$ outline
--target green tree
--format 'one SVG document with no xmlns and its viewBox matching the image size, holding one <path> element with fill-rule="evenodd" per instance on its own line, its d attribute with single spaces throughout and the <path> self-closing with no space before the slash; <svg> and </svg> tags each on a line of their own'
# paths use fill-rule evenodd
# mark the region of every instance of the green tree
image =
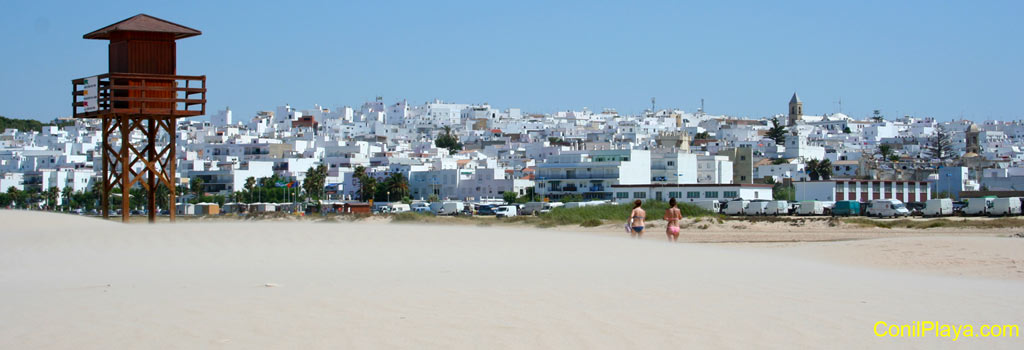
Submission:
<svg viewBox="0 0 1024 350">
<path fill-rule="evenodd" d="M 517 198 L 518 198 L 517 194 L 513 191 L 505 191 L 503 194 L 503 199 L 506 203 L 510 204 L 515 203 Z"/>
<path fill-rule="evenodd" d="M 845 128 L 844 126 L 843 133 L 849 134 L 852 133 L 851 129 L 847 126 Z"/>
<path fill-rule="evenodd" d="M 405 197 L 409 195 L 409 185 L 408 181 L 405 176 L 401 173 L 395 172 L 388 177 L 386 181 L 386 186 L 388 190 L 392 196 Z M 391 201 L 391 197 L 386 200 Z"/>
<path fill-rule="evenodd" d="M 938 160 L 944 164 L 951 158 L 953 152 L 951 135 L 946 131 L 944 127 L 940 126 L 936 128 L 934 135 L 930 138 L 929 143 L 925 145 L 925 149 L 927 156 Z"/>
<path fill-rule="evenodd" d="M 190 179 L 189 183 L 190 189 L 195 198 L 199 198 L 204 196 L 204 192 L 203 190 L 204 184 L 204 180 L 199 177 L 195 177 Z"/>
<path fill-rule="evenodd" d="M 458 151 L 462 150 L 463 145 L 459 142 L 457 137 L 451 133 L 451 126 L 444 126 L 443 131 L 435 140 L 435 146 L 440 148 L 444 148 L 448 149 L 450 153 L 454 153 Z"/>
<path fill-rule="evenodd" d="M 694 140 L 703 140 L 710 139 L 710 134 L 706 131 L 702 132 L 695 133 Z"/>
<path fill-rule="evenodd" d="M 46 209 L 53 210 L 55 207 L 60 194 L 60 190 L 56 186 L 52 186 L 46 190 L 43 194 L 43 196 L 46 202 Z"/>
<path fill-rule="evenodd" d="M 888 160 L 893 153 L 893 150 L 891 145 L 887 144 L 880 144 L 878 147 L 878 151 L 880 155 L 881 155 L 883 160 Z"/>
<path fill-rule="evenodd" d="M 795 188 L 793 184 L 787 185 L 783 183 L 775 183 L 773 186 L 773 199 L 778 200 L 795 201 Z"/>
<path fill-rule="evenodd" d="M 437 202 L 439 201 L 439 197 L 435 194 L 431 194 L 428 198 L 427 201 L 433 203 L 433 202 Z"/>
<path fill-rule="evenodd" d="M 376 178 L 371 176 L 365 175 L 360 179 L 359 193 L 361 200 L 366 201 L 372 199 L 376 196 L 376 192 L 378 185 Z"/>
<path fill-rule="evenodd" d="M 771 122 L 772 122 L 772 126 L 766 134 L 766 137 L 773 140 L 775 143 L 780 145 L 784 143 L 786 138 L 786 128 L 780 124 L 778 118 L 774 117 Z"/>
<path fill-rule="evenodd" d="M 61 205 L 63 208 L 63 210 L 71 210 L 72 206 L 73 196 L 74 190 L 69 186 L 65 186 L 61 192 Z"/>
<path fill-rule="evenodd" d="M 831 161 L 828 159 L 824 159 L 818 162 L 817 168 L 817 172 L 822 180 L 830 180 L 833 173 Z"/>
<path fill-rule="evenodd" d="M 818 173 L 819 167 L 819 162 L 816 158 L 806 162 L 805 166 L 805 170 L 812 181 L 816 181 L 820 179 L 820 174 Z"/>
<path fill-rule="evenodd" d="M 883 115 L 881 115 L 881 111 L 876 109 L 876 110 L 873 111 L 873 115 L 871 119 L 875 122 L 878 123 L 880 123 L 884 121 L 885 120 Z"/>
<path fill-rule="evenodd" d="M 245 182 L 244 187 L 245 190 L 248 194 L 248 203 L 252 203 L 253 201 L 253 196 L 255 189 L 257 181 L 254 177 L 248 177 Z"/>
<path fill-rule="evenodd" d="M 311 167 L 307 170 L 305 179 L 302 186 L 308 196 L 314 200 L 319 201 L 323 192 L 327 175 L 327 166 L 320 164 L 314 167 Z"/>
</svg>

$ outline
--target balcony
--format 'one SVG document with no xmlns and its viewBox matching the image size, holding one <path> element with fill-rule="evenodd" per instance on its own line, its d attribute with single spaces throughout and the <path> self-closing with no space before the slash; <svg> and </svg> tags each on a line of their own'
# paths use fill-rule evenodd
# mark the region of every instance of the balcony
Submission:
<svg viewBox="0 0 1024 350">
<path fill-rule="evenodd" d="M 552 175 L 538 175 L 536 180 L 555 180 L 578 179 L 617 179 L 619 174 L 609 174 L 605 175 L 599 174 L 577 174 L 570 176 L 563 174 L 556 174 Z"/>
<path fill-rule="evenodd" d="M 92 77 L 73 79 L 73 118 L 101 118 L 119 115 L 129 115 L 163 117 L 186 117 L 204 115 L 206 98 L 206 76 L 190 76 L 120 73 L 109 73 Z"/>
</svg>

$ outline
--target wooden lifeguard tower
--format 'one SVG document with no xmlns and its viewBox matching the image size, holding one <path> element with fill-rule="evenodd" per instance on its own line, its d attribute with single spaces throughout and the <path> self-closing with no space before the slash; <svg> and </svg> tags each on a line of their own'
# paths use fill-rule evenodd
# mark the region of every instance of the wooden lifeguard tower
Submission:
<svg viewBox="0 0 1024 350">
<path fill-rule="evenodd" d="M 108 73 L 73 80 L 73 118 L 99 118 L 102 125 L 102 212 L 104 219 L 109 217 L 109 194 L 116 185 L 122 190 L 121 205 L 122 220 L 127 222 L 130 214 L 129 201 L 129 189 L 140 183 L 148 195 L 148 215 L 150 223 L 156 220 L 156 193 L 160 185 L 169 189 L 169 213 L 171 221 L 175 219 L 176 177 L 176 127 L 178 118 L 205 115 L 206 76 L 179 76 L 176 71 L 176 40 L 199 35 L 200 31 L 143 14 L 140 14 L 84 35 L 85 39 L 109 40 L 109 60 Z M 158 146 L 161 129 L 167 137 L 162 147 Z M 114 148 L 112 136 L 120 146 Z"/>
</svg>

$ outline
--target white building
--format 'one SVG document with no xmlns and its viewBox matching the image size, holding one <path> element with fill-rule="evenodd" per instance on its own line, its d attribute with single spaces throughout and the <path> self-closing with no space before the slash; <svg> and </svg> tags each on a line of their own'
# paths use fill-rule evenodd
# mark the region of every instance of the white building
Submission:
<svg viewBox="0 0 1024 350">
<path fill-rule="evenodd" d="M 586 199 L 612 199 L 611 185 L 624 184 L 645 184 L 650 182 L 651 174 L 651 152 L 646 150 L 598 150 L 565 152 L 547 159 L 536 166 L 537 194 L 554 200 L 570 195 L 578 195 Z"/>
<path fill-rule="evenodd" d="M 672 198 L 676 198 L 680 202 L 692 202 L 700 200 L 714 200 L 725 201 L 735 199 L 753 200 L 758 199 L 773 199 L 773 186 L 762 184 L 643 184 L 641 185 L 613 185 L 612 189 L 615 193 L 615 202 L 620 203 L 629 203 L 635 200 L 652 200 L 667 201 Z"/>
</svg>

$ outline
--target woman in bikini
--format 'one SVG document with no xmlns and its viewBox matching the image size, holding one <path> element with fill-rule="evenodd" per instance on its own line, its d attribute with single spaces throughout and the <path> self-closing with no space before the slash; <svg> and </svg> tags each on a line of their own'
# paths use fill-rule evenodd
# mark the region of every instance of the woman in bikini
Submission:
<svg viewBox="0 0 1024 350">
<path fill-rule="evenodd" d="M 678 240 L 680 230 L 679 221 L 682 218 L 680 209 L 677 206 L 677 202 L 675 198 L 670 198 L 669 205 L 671 206 L 665 211 L 664 218 L 667 222 L 666 234 L 669 241 L 674 242 Z"/>
<path fill-rule="evenodd" d="M 646 212 L 641 208 L 642 202 L 641 200 L 635 200 L 634 207 L 631 212 L 629 220 L 631 231 L 631 237 L 636 238 L 641 238 L 645 225 L 644 221 L 646 217 Z"/>
</svg>

